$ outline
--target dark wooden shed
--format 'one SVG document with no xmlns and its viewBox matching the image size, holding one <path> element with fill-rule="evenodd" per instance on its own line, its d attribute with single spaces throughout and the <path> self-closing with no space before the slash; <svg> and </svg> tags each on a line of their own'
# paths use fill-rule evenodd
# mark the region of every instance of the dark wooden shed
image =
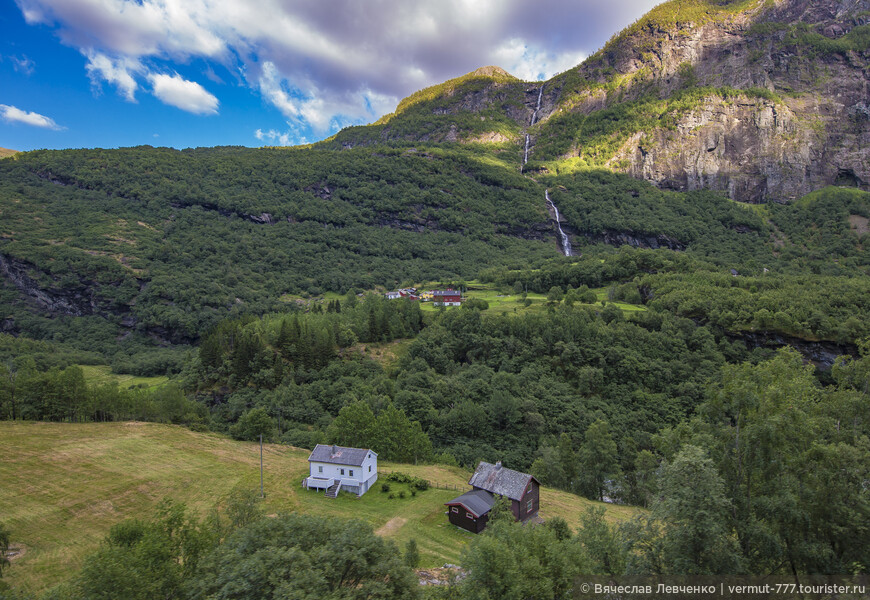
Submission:
<svg viewBox="0 0 870 600">
<path fill-rule="evenodd" d="M 497 496 L 504 496 L 510 499 L 512 512 L 516 520 L 524 522 L 537 516 L 540 505 L 539 494 L 540 484 L 533 476 L 503 467 L 500 461 L 495 464 L 480 462 L 469 482 L 473 489 L 447 503 L 448 509 L 448 516 L 451 523 L 478 534 L 485 528 L 490 510 L 495 503 Z"/>
<path fill-rule="evenodd" d="M 448 516 L 450 523 L 474 533 L 479 533 L 485 528 L 489 513 L 495 502 L 494 496 L 486 491 L 478 490 L 472 490 L 444 504 L 448 507 Z"/>
</svg>

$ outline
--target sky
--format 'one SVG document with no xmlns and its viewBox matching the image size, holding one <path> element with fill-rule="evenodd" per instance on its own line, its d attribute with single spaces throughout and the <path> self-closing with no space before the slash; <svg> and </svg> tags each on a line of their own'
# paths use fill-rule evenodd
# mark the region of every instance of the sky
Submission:
<svg viewBox="0 0 870 600">
<path fill-rule="evenodd" d="M 655 0 L 316 0 L 0 0 L 0 147 L 18 150 L 149 145 L 180 148 L 222 145 L 294 145 L 319 141 L 350 125 L 370 123 L 393 110 L 400 100 L 413 92 L 488 65 L 496 65 L 527 81 L 543 80 L 572 67 L 603 45 L 610 37 L 660 2 Z"/>
</svg>

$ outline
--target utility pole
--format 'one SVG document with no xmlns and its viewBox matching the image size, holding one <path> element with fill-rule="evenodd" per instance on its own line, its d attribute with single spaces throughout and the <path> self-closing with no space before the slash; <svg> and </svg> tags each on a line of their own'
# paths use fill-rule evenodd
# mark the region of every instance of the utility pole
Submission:
<svg viewBox="0 0 870 600">
<path fill-rule="evenodd" d="M 261 494 L 261 498 L 265 498 L 264 494 L 263 485 L 263 436 L 261 433 L 259 437 L 260 441 L 260 464 Z"/>
</svg>

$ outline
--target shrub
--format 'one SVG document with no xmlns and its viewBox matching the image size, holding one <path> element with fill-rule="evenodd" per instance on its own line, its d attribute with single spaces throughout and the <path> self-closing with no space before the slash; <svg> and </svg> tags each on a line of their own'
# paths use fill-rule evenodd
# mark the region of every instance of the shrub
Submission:
<svg viewBox="0 0 870 600">
<path fill-rule="evenodd" d="M 383 483 L 381 486 L 381 492 L 385 493 L 390 491 L 391 487 L 389 484 L 390 483 Z"/>
</svg>

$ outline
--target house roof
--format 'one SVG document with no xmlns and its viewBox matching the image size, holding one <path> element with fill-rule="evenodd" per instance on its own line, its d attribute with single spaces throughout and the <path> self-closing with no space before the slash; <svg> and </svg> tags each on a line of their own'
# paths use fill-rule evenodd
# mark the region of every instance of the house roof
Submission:
<svg viewBox="0 0 870 600">
<path fill-rule="evenodd" d="M 493 464 L 481 461 L 469 481 L 469 485 L 496 494 L 508 497 L 513 500 L 521 501 L 526 488 L 531 480 L 535 478 L 531 475 L 503 467 L 500 462 Z"/>
<path fill-rule="evenodd" d="M 478 518 L 489 512 L 495 503 L 495 497 L 490 493 L 483 490 L 471 490 L 452 500 L 444 504 L 447 505 L 460 505 L 473 514 Z"/>
<path fill-rule="evenodd" d="M 432 291 L 433 295 L 438 296 L 460 296 L 461 292 L 457 290 L 439 290 L 437 291 Z"/>
<path fill-rule="evenodd" d="M 328 445 L 318 444 L 312 452 L 308 460 L 310 462 L 318 462 L 345 465 L 361 466 L 366 457 L 369 452 L 376 456 L 378 455 L 369 449 L 344 447 L 333 445 Z"/>
</svg>

